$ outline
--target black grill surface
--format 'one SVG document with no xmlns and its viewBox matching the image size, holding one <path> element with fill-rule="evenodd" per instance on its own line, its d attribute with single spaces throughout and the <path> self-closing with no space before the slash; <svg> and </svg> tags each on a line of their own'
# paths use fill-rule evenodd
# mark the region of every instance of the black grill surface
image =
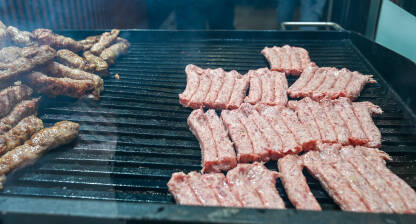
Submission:
<svg viewBox="0 0 416 224">
<path fill-rule="evenodd" d="M 213 38 L 170 40 L 168 35 L 164 38 L 139 38 L 130 31 L 122 33 L 132 43 L 128 54 L 119 59 L 111 69 L 111 76 L 105 79 L 105 88 L 100 101 L 76 100 L 60 97 L 53 99 L 44 97 L 41 104 L 40 117 L 48 127 L 59 120 L 71 120 L 81 124 L 80 136 L 74 144 L 50 151 L 33 165 L 10 174 L 4 189 L 0 196 L 45 197 L 71 199 L 84 199 L 173 204 L 174 200 L 167 190 L 166 184 L 173 172 L 182 171 L 187 172 L 201 169 L 200 149 L 197 140 L 188 129 L 186 119 L 191 110 L 180 106 L 177 95 L 182 92 L 186 86 L 185 65 L 192 63 L 207 69 L 221 67 L 227 70 L 235 69 L 244 75 L 248 70 L 269 66 L 260 52 L 265 46 L 288 44 L 306 48 L 309 52 L 312 60 L 320 66 L 332 66 L 354 70 L 367 74 L 374 74 L 378 84 L 368 84 L 362 92 L 358 101 L 368 100 L 380 106 L 386 113 L 374 119 L 382 133 L 383 145 L 381 149 L 387 152 L 393 157 L 393 161 L 388 163 L 389 168 L 413 187 L 416 188 L 416 135 L 413 119 L 391 89 L 384 82 L 377 72 L 349 39 L 338 38 L 325 40 L 300 39 L 296 40 L 251 38 L 221 39 Z M 339 209 L 323 190 L 318 182 L 305 172 L 313 193 L 324 209 Z M 292 207 L 279 180 L 276 186 L 288 207 Z M 276 169 L 275 161 L 266 164 L 272 169 Z M 117 72 L 121 76 L 119 81 L 112 76 Z M 290 84 L 294 82 L 295 77 L 288 77 Z"/>
</svg>

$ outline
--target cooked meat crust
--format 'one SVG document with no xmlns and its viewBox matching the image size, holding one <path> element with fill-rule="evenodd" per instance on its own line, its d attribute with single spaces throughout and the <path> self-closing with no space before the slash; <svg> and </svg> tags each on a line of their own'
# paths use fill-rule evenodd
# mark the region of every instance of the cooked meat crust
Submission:
<svg viewBox="0 0 416 224">
<path fill-rule="evenodd" d="M 91 93 L 98 99 L 100 95 L 104 88 L 103 85 L 104 82 L 102 78 L 97 75 L 77 69 L 71 68 L 69 67 L 56 62 L 51 62 L 46 66 L 45 71 L 53 76 L 61 78 L 68 78 L 76 80 L 89 80 L 93 82 L 94 84 L 94 91 Z"/>
<path fill-rule="evenodd" d="M 71 38 L 56 34 L 51 31 L 52 30 L 46 29 L 37 29 L 32 32 L 33 34 L 35 39 L 37 39 L 40 44 L 46 44 L 58 49 L 69 49 L 75 52 L 81 51 L 83 49 L 83 45 L 76 41 Z"/>
<path fill-rule="evenodd" d="M 11 47 L 7 47 L 0 50 L 0 81 L 5 81 L 10 80 L 20 74 L 31 70 L 35 67 L 46 63 L 54 58 L 56 54 L 56 51 L 50 47 L 46 45 L 40 46 L 32 46 L 23 48 Z"/>
<path fill-rule="evenodd" d="M 0 92 L 0 117 L 2 117 L 8 114 L 16 104 L 30 96 L 33 92 L 33 90 L 29 87 L 25 85 L 18 85 L 20 86 L 15 86 L 9 87 L 1 91 Z"/>
<path fill-rule="evenodd" d="M 89 51 L 85 51 L 83 54 L 83 55 L 88 62 L 95 65 L 95 72 L 100 75 L 103 76 L 107 76 L 109 75 L 108 68 L 109 66 L 107 62 L 103 59 L 93 54 Z"/>
<path fill-rule="evenodd" d="M 38 118 L 32 115 L 32 116 L 27 117 L 22 120 L 13 128 L 3 135 L 0 135 L 0 154 L 3 154 L 9 151 L 22 144 L 34 134 L 43 128 L 43 122 Z"/>
<path fill-rule="evenodd" d="M 73 122 L 67 121 L 62 121 L 57 123 L 52 127 L 43 129 L 33 135 L 30 140 L 26 141 L 23 145 L 19 146 L 8 152 L 0 158 L 0 175 L 2 175 L 1 180 L 3 182 L 6 180 L 5 175 L 9 172 L 14 169 L 25 165 L 25 164 L 32 163 L 38 159 L 42 155 L 49 150 L 56 148 L 62 145 L 67 144 L 74 140 L 77 136 L 79 131 L 79 124 Z M 0 188 L 2 188 L 1 184 Z"/>
<path fill-rule="evenodd" d="M 92 46 L 90 50 L 93 54 L 98 55 L 100 55 L 103 50 L 109 46 L 110 46 L 111 43 L 116 40 L 120 32 L 119 30 L 115 29 L 114 29 L 110 31 L 112 32 L 104 32 L 100 37 L 98 41 Z"/>
<path fill-rule="evenodd" d="M 21 103 L 17 104 L 9 114 L 5 117 L 0 120 L 0 134 L 4 134 L 5 133 L 15 126 L 19 121 L 28 116 L 32 115 L 36 115 L 37 111 L 38 105 L 40 98 L 34 98 L 36 99 L 22 101 Z"/>
<path fill-rule="evenodd" d="M 25 31 L 22 31 L 15 27 L 11 26 L 8 26 L 6 30 L 8 35 L 12 41 L 16 44 L 20 46 L 27 46 L 35 44 L 35 43 L 33 40 L 33 34 L 29 32 Z"/>
<path fill-rule="evenodd" d="M 109 64 L 114 64 L 115 59 L 121 55 L 126 53 L 129 47 L 129 45 L 128 41 L 122 38 L 117 38 L 117 42 L 109 47 L 103 50 L 100 56 L 103 59 Z"/>
<path fill-rule="evenodd" d="M 38 72 L 33 72 L 27 75 L 28 82 L 38 93 L 44 93 L 50 96 L 54 96 L 63 95 L 76 98 L 80 98 L 84 96 L 87 96 L 93 92 L 95 86 L 93 81 L 89 80 L 76 80 L 68 78 L 59 78 L 46 76 L 45 74 Z"/>
<path fill-rule="evenodd" d="M 100 35 L 95 35 L 97 36 L 90 36 L 83 40 L 78 41 L 83 47 L 83 51 L 87 51 L 100 39 Z"/>
<path fill-rule="evenodd" d="M 68 66 L 74 68 L 86 71 L 94 71 L 96 65 L 92 63 L 89 63 L 87 60 L 73 52 L 67 49 L 62 49 L 57 51 L 56 56 L 57 56 L 57 60 L 63 64 Z"/>
</svg>

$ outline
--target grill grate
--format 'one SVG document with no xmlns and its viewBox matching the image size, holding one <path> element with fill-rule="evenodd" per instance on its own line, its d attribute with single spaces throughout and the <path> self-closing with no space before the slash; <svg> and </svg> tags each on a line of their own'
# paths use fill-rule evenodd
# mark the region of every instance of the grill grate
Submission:
<svg viewBox="0 0 416 224">
<path fill-rule="evenodd" d="M 386 112 L 375 120 L 383 135 L 383 149 L 395 159 L 387 165 L 415 189 L 416 185 L 416 132 L 412 121 L 392 93 L 372 68 L 349 40 L 258 40 L 231 39 L 227 40 L 209 39 L 186 41 L 141 41 L 130 38 L 131 46 L 128 54 L 120 59 L 110 70 L 112 75 L 116 73 L 120 74 L 120 81 L 110 77 L 105 79 L 105 89 L 100 101 L 78 101 L 60 97 L 56 99 L 43 99 L 40 113 L 40 117 L 48 126 L 60 120 L 70 120 L 82 124 L 79 139 L 71 145 L 49 152 L 34 165 L 18 171 L 10 175 L 1 195 L 30 196 L 141 202 L 175 203 L 167 190 L 166 184 L 173 172 L 182 171 L 187 172 L 201 169 L 200 149 L 197 141 L 188 129 L 186 119 L 191 110 L 180 105 L 177 94 L 182 92 L 186 84 L 184 69 L 186 65 L 192 63 L 202 67 L 221 67 L 227 70 L 235 69 L 244 74 L 247 70 L 267 66 L 267 62 L 259 52 L 265 46 L 289 44 L 306 48 L 310 53 L 311 59 L 321 66 L 345 67 L 368 74 L 374 74 L 379 83 L 367 85 L 358 100 L 369 100 L 381 107 Z M 313 193 L 324 209 L 339 209 L 311 176 L 305 173 Z M 276 186 L 289 208 L 291 206 L 279 180 Z M 277 169 L 274 161 L 266 165 L 273 169 Z M 289 84 L 293 83 L 295 79 L 289 76 Z"/>
</svg>

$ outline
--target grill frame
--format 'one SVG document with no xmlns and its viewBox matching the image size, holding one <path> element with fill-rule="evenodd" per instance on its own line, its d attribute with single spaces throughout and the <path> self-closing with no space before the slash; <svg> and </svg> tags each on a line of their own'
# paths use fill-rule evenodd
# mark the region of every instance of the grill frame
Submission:
<svg viewBox="0 0 416 224">
<path fill-rule="evenodd" d="M 116 183 L 118 175 L 149 177 L 149 182 L 131 183 L 122 183 L 121 190 L 130 192 L 139 191 L 166 192 L 166 178 L 172 169 L 188 171 L 200 169 L 200 165 L 195 165 L 195 160 L 199 160 L 199 148 L 195 143 L 196 139 L 187 130 L 185 120 L 191 109 L 181 109 L 176 94 L 182 91 L 187 81 L 182 66 L 175 62 L 164 62 L 163 68 L 154 68 L 155 64 L 146 63 L 145 50 L 141 58 L 144 62 L 138 71 L 142 74 L 134 78 L 123 76 L 122 72 L 130 72 L 136 68 L 127 64 L 123 58 L 117 62 L 122 64 L 121 70 L 116 63 L 115 68 L 110 69 L 111 73 L 120 72 L 121 76 L 120 81 L 114 81 L 112 77 L 105 79 L 105 89 L 102 102 L 89 102 L 70 100 L 64 97 L 59 97 L 55 100 L 49 99 L 42 100 L 40 117 L 48 126 L 58 119 L 83 120 L 80 138 L 76 143 L 57 149 L 41 158 L 34 166 L 15 173 L 10 176 L 11 182 L 24 178 L 26 185 L 20 186 L 23 194 L 0 194 L 0 209 L 13 216 L 22 214 L 37 217 L 47 217 L 58 216 L 119 219 L 129 219 L 138 221 L 173 222 L 233 222 L 237 223 L 282 220 L 298 223 L 314 220 L 318 222 L 340 221 L 381 223 L 391 219 L 399 222 L 416 221 L 416 216 L 391 214 L 384 215 L 330 211 L 317 212 L 299 211 L 293 209 L 283 210 L 248 209 L 181 206 L 158 203 L 156 199 L 151 203 L 141 202 L 135 203 L 110 199 L 116 192 L 100 195 L 101 190 L 93 191 L 81 201 L 78 197 L 71 197 L 70 193 L 65 197 L 37 197 L 31 196 L 27 183 L 35 182 L 43 178 L 57 178 L 66 169 L 43 166 L 53 159 L 71 167 L 73 173 L 73 158 L 74 151 L 82 159 L 89 159 L 82 151 L 102 147 L 94 153 L 101 157 L 90 158 L 90 169 L 99 172 L 81 179 L 68 179 L 62 183 L 70 186 L 82 183 L 84 188 L 93 186 L 108 175 Z M 415 135 L 414 124 L 415 120 L 413 100 L 407 106 L 402 99 L 410 98 L 406 93 L 412 92 L 411 81 L 396 92 L 390 85 L 397 87 L 396 81 L 389 72 L 397 68 L 406 77 L 416 70 L 415 64 L 391 51 L 366 39 L 358 34 L 347 31 L 217 31 L 173 31 L 125 30 L 121 35 L 133 42 L 131 52 L 137 54 L 137 47 L 160 43 L 163 52 L 163 46 L 186 43 L 194 49 L 210 47 L 213 42 L 214 50 L 209 52 L 214 55 L 215 49 L 230 48 L 238 42 L 259 47 L 265 42 L 280 44 L 287 42 L 293 44 L 312 43 L 316 38 L 318 45 L 322 42 L 345 43 L 366 68 L 372 71 L 389 98 L 369 97 L 370 101 L 382 106 L 387 112 L 382 119 L 376 119 L 376 124 L 381 125 L 382 132 L 393 132 L 387 137 L 387 144 L 382 149 L 393 155 L 406 162 L 414 158 L 416 153 L 416 142 L 410 140 L 405 146 L 389 143 L 401 140 L 401 133 Z M 159 134 L 164 138 L 164 143 L 176 148 L 175 152 L 168 152 L 163 149 L 163 144 L 157 147 L 151 146 L 159 140 L 137 143 L 137 139 L 150 137 L 155 134 L 145 128 L 165 127 Z M 230 66 L 230 62 L 220 56 L 221 61 L 216 61 L 215 56 L 207 62 L 203 59 L 192 62 L 203 67 L 219 67 L 223 64 Z M 102 33 L 98 31 L 64 31 L 59 33 L 78 39 Z M 75 109 L 70 113 L 72 106 L 86 108 L 98 103 L 107 111 L 85 111 L 81 113 Z M 95 119 L 105 127 L 104 131 L 94 129 L 94 122 L 91 118 L 95 115 L 104 116 L 103 121 Z M 130 94 L 136 97 L 146 97 L 141 101 L 135 101 L 135 105 L 129 105 L 124 95 Z M 379 57 L 393 58 L 393 68 L 387 69 Z M 27 176 L 37 169 L 46 169 L 49 176 Z M 181 136 L 179 140 L 194 142 L 189 145 L 175 143 L 176 138 L 175 129 L 179 129 Z M 118 146 L 119 158 L 109 161 L 105 153 L 111 154 Z M 149 159 L 157 156 L 161 152 L 166 158 L 165 164 Z M 154 70 L 156 74 L 165 73 L 167 81 L 159 80 L 151 75 Z M 167 122 L 156 125 L 143 119 L 168 120 Z M 94 132 L 98 136 L 107 133 L 110 139 L 94 139 Z M 413 173 L 408 178 L 415 178 L 415 162 L 409 162 Z M 252 58 L 239 55 L 234 52 L 229 53 L 249 62 Z M 160 104 L 157 108 L 150 107 L 145 103 L 153 103 L 155 99 Z M 113 165 L 122 162 L 120 166 L 128 168 L 121 170 L 114 170 Z M 401 119 L 397 119 L 397 107 L 404 118 L 405 123 L 401 123 Z M 62 107 L 69 112 L 54 116 L 53 111 L 63 111 Z M 156 168 L 160 165 L 171 167 L 163 172 Z M 152 93 L 162 95 L 160 99 L 148 97 Z M 128 147 L 133 145 L 140 148 L 132 153 Z M 258 67 L 238 65 L 239 68 L 253 69 Z M 135 166 L 147 167 L 139 172 L 134 170 Z M 124 85 L 134 92 L 122 91 Z M 182 164 L 172 167 L 173 160 Z M 163 194 L 159 200 L 163 201 L 167 199 Z M 117 117 L 123 110 L 123 119 Z M 114 187 L 117 191 L 120 186 L 115 184 Z M 79 170 L 86 167 L 81 163 Z M 91 147 L 91 140 L 97 144 Z M 404 168 L 403 173 L 408 174 L 408 170 Z M 102 200 L 92 200 L 87 198 L 98 198 Z M 257 52 L 259 59 L 261 47 Z M 314 60 L 313 50 L 310 57 Z M 74 145 L 83 146 L 74 149 Z M 110 208 L 117 208 L 115 213 Z M 52 210 L 50 204 L 56 205 Z M 141 126 L 134 129 L 130 126 Z M 390 166 L 395 166 L 395 160 Z M 117 99 L 122 103 L 116 104 Z M 184 157 L 179 161 L 178 156 Z M 293 78 L 288 79 L 293 82 Z M 50 172 L 55 169 L 55 173 Z"/>
</svg>

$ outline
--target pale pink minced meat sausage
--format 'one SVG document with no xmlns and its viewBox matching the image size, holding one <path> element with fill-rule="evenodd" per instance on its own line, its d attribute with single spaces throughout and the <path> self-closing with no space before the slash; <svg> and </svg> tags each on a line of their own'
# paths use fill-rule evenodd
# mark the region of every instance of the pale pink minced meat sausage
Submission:
<svg viewBox="0 0 416 224">
<path fill-rule="evenodd" d="M 339 97 L 346 97 L 352 100 L 356 99 L 360 94 L 361 91 L 367 83 L 376 83 L 372 75 L 364 75 L 356 71 L 352 72 L 345 68 L 339 70 L 332 67 L 324 67 L 318 68 L 313 64 L 309 64 L 304 70 L 297 81 L 293 85 L 288 88 L 288 95 L 294 98 L 305 97 L 309 97 L 315 100 L 319 100 L 323 98 L 331 99 L 335 99 Z"/>
<path fill-rule="evenodd" d="M 266 143 L 266 148 L 268 152 L 270 158 L 276 159 L 284 155 L 282 139 L 276 132 L 266 119 L 262 116 L 258 112 L 253 105 L 245 103 L 241 105 L 240 110 L 244 115 L 253 121 L 259 130 L 264 142 Z"/>
<path fill-rule="evenodd" d="M 278 160 L 279 176 L 281 180 L 289 199 L 294 206 L 298 209 L 307 210 L 322 210 L 319 204 L 312 193 L 308 185 L 305 177 L 302 172 L 303 167 L 301 159 L 296 155 L 286 155 L 286 156 Z"/>
<path fill-rule="evenodd" d="M 340 149 L 340 154 L 342 158 L 350 163 L 367 181 L 372 187 L 389 206 L 394 212 L 399 213 L 403 213 L 410 212 L 406 206 L 403 200 L 397 192 L 396 189 L 392 188 L 391 183 L 387 182 L 383 176 L 386 174 L 380 172 L 370 163 L 366 159 L 360 152 L 360 151 L 351 146 L 347 146 Z"/>
<path fill-rule="evenodd" d="M 195 172 L 191 172 L 187 175 L 181 172 L 172 174 L 172 176 L 168 183 L 168 187 L 170 192 L 173 196 L 178 204 L 187 205 L 221 206 L 238 207 L 263 208 L 275 208 L 284 209 L 285 205 L 276 188 L 276 180 L 278 176 L 277 172 L 269 170 L 261 163 L 257 163 L 251 164 L 240 164 L 236 167 L 228 172 L 225 177 L 222 173 L 208 174 L 202 174 Z"/>
<path fill-rule="evenodd" d="M 185 107 L 189 107 L 196 109 L 203 107 L 219 109 L 234 109 L 239 107 L 244 100 L 245 96 L 250 80 L 249 76 L 243 76 L 234 70 L 226 72 L 221 68 L 213 69 L 203 69 L 194 65 L 186 65 L 185 72 L 187 76 L 187 84 L 183 93 L 179 94 L 179 102 Z"/>
<path fill-rule="evenodd" d="M 256 106 L 256 109 L 259 111 L 260 115 L 264 117 L 270 124 L 277 134 L 278 135 L 279 135 L 282 140 L 283 153 L 286 154 L 292 153 L 296 154 L 302 151 L 302 146 L 296 141 L 295 136 L 286 125 L 279 113 L 279 108 L 277 107 L 273 107 L 262 105 L 261 104 Z"/>
<path fill-rule="evenodd" d="M 235 110 L 230 111 L 228 110 L 223 110 L 221 113 L 221 117 L 234 144 L 234 146 L 237 152 L 237 158 L 238 162 L 243 163 L 251 162 L 260 160 L 260 156 L 255 153 L 251 140 L 245 127 L 237 116 L 238 112 Z"/>
<path fill-rule="evenodd" d="M 311 151 L 301 156 L 303 164 L 314 177 L 318 179 L 325 190 L 334 200 L 339 205 L 342 210 L 368 212 L 397 213 L 416 213 L 416 192 L 404 181 L 387 168 L 384 160 L 391 160 L 389 155 L 379 149 L 360 146 L 344 146 L 337 144 L 318 144 L 319 151 Z M 280 174 L 282 180 L 285 178 Z"/>
<path fill-rule="evenodd" d="M 217 115 L 214 110 L 209 110 L 205 115 L 202 109 L 192 111 L 187 120 L 190 129 L 199 141 L 201 148 L 203 172 L 219 172 L 228 170 L 236 166 L 236 156 L 233 148 L 221 119 Z"/>
<path fill-rule="evenodd" d="M 355 168 L 349 163 L 340 157 L 339 152 L 341 145 L 332 145 L 325 144 L 318 146 L 321 151 L 320 155 L 323 160 L 323 162 L 328 163 L 334 168 L 348 181 L 350 186 L 359 196 L 370 212 L 392 212 L 392 210 L 384 200 L 379 196 L 377 192 L 373 190 L 369 183 L 367 182 L 363 176 L 359 174 Z M 376 148 L 372 150 L 377 150 Z"/>
<path fill-rule="evenodd" d="M 351 102 L 350 99 L 342 97 L 335 100 L 322 100 L 319 102 L 313 101 L 311 98 L 307 97 L 297 101 L 288 101 L 288 107 L 294 110 L 303 126 L 306 127 L 311 136 L 318 141 L 324 143 L 337 143 L 343 145 L 362 145 L 375 148 L 381 146 L 381 136 L 380 131 L 375 124 L 371 116 L 383 113 L 382 112 L 381 108 L 367 101 L 363 102 Z"/>
<path fill-rule="evenodd" d="M 276 180 L 278 176 L 277 172 L 269 170 L 261 163 L 256 162 L 252 164 L 238 164 L 234 169 L 230 170 L 227 174 L 227 179 L 230 184 L 232 190 L 239 197 L 242 202 L 244 207 L 276 208 L 285 208 L 285 205 L 276 188 Z"/>
<path fill-rule="evenodd" d="M 269 105 L 286 105 L 287 101 L 287 95 L 288 83 L 286 77 L 283 73 L 275 71 L 271 71 L 267 68 L 262 68 L 255 70 L 250 70 L 245 76 L 250 77 L 250 82 L 249 93 L 244 101 L 251 104 L 256 104 L 261 103 Z"/>
<path fill-rule="evenodd" d="M 311 62 L 308 52 L 304 48 L 294 47 L 287 45 L 280 47 L 275 46 L 271 48 L 265 47 L 261 52 L 269 63 L 271 70 L 276 71 L 283 72 L 287 74 L 298 75 L 302 73 L 307 65 Z"/>
<path fill-rule="evenodd" d="M 403 180 L 386 167 L 386 164 L 384 160 L 391 160 L 390 156 L 384 152 L 377 149 L 361 147 L 354 148 L 364 155 L 366 159 L 384 178 L 394 189 L 398 193 L 405 204 L 407 208 L 407 213 L 416 213 L 416 192 Z"/>
<path fill-rule="evenodd" d="M 365 212 L 369 211 L 366 206 L 361 200 L 359 195 L 354 191 L 348 183 L 348 180 L 343 177 L 338 171 L 329 164 L 324 162 L 320 155 L 319 151 L 310 151 L 302 156 L 303 158 L 303 163 L 310 173 L 317 179 L 318 179 L 324 189 L 335 202 L 335 203 L 339 205 L 342 210 L 351 211 Z"/>
</svg>

